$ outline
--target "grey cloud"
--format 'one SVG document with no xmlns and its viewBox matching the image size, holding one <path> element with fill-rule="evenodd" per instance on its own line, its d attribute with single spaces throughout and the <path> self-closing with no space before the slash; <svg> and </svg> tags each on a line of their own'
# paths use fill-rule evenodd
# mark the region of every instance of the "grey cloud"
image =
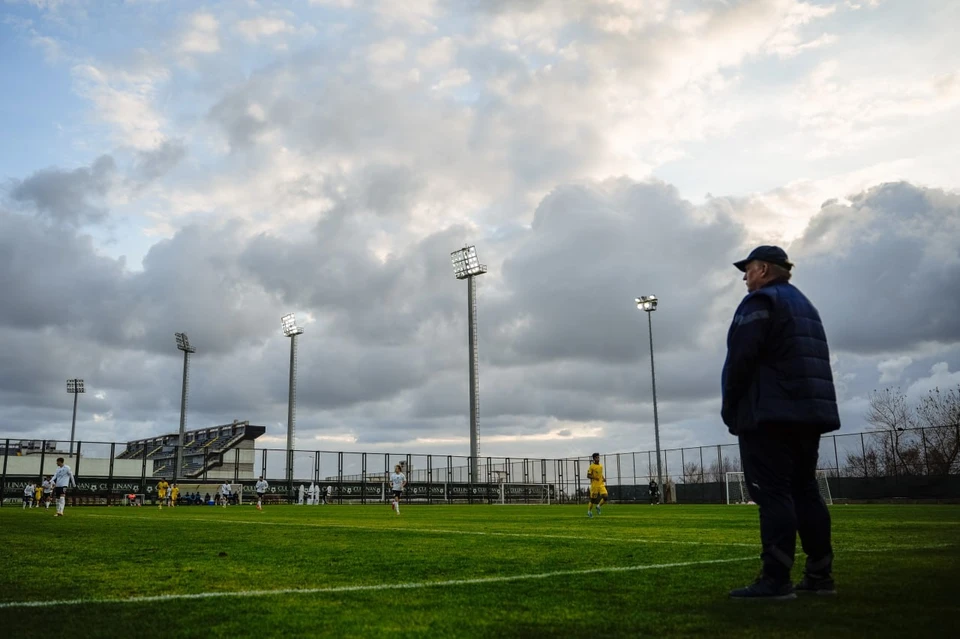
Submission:
<svg viewBox="0 0 960 639">
<path fill-rule="evenodd" d="M 466 294 L 452 275 L 448 255 L 472 232 L 455 226 L 423 238 L 392 255 L 377 256 L 369 246 L 378 233 L 396 228 L 425 193 L 421 174 L 384 164 L 357 175 L 310 233 L 292 239 L 265 235 L 249 238 L 243 225 L 191 226 L 151 247 L 140 272 L 128 272 L 123 262 L 98 256 L 90 239 L 66 227 L 49 228 L 35 217 L 0 213 L 0 293 L 13 302 L 0 311 L 0 339 L 13 345 L 0 358 L 2 414 L 9 431 L 61 434 L 70 409 L 62 387 L 67 376 L 84 376 L 90 389 L 105 390 L 103 400 L 88 394 L 81 409 L 83 433 L 109 433 L 119 440 L 177 429 L 181 364 L 171 333 L 186 330 L 199 348 L 193 359 L 189 423 L 195 427 L 248 418 L 283 436 L 289 342 L 280 335 L 279 317 L 288 310 L 313 316 L 300 340 L 298 428 L 304 443 L 316 434 L 353 433 L 367 451 L 418 437 L 467 436 Z M 567 422 L 592 422 L 606 429 L 604 448 L 643 449 L 653 429 L 646 318 L 631 302 L 637 294 L 656 293 L 663 302 L 653 318 L 659 407 L 665 442 L 687 443 L 700 432 L 708 444 L 724 439 L 715 415 L 725 327 L 745 289 L 730 263 L 745 251 L 743 229 L 723 214 L 704 215 L 666 184 L 621 181 L 560 187 L 542 201 L 529 228 L 520 224 L 474 239 L 491 272 L 480 279 L 481 426 L 485 435 L 534 435 L 552 428 L 571 431 L 562 443 L 534 441 L 485 447 L 490 454 L 528 454 L 578 450 L 585 442 Z M 797 283 L 821 308 L 851 403 L 876 384 L 878 360 L 852 338 L 854 330 L 888 333 L 886 349 L 907 348 L 936 337 L 930 326 L 947 329 L 939 339 L 956 342 L 948 312 L 957 196 L 907 185 L 887 185 L 853 198 L 851 205 L 828 204 L 790 251 L 797 263 Z M 892 292 L 869 306 L 855 286 L 872 270 L 885 268 Z M 321 179 L 304 177 L 292 191 L 330 199 L 333 187 Z M 902 324 L 890 306 L 917 286 L 922 293 Z M 905 380 L 929 369 L 931 356 L 913 352 Z M 447 444 L 427 447 L 432 452 L 464 448 Z M 956 349 L 944 361 L 957 368 Z"/>
<path fill-rule="evenodd" d="M 141 151 L 137 153 L 134 169 L 136 175 L 144 182 L 150 182 L 165 175 L 180 163 L 186 157 L 187 149 L 183 140 L 166 140 L 158 148 L 148 151 Z"/>
<path fill-rule="evenodd" d="M 110 189 L 116 174 L 116 164 L 110 155 L 102 155 L 90 166 L 67 171 L 59 169 L 44 169 L 16 184 L 10 192 L 14 201 L 31 203 L 40 214 L 54 221 L 75 225 L 103 220 L 107 215 L 107 209 L 96 204 L 96 200 L 106 195 Z"/>
<path fill-rule="evenodd" d="M 658 183 L 639 184 L 620 179 L 598 187 L 564 187 L 553 192 L 538 207 L 528 239 L 503 264 L 504 282 L 510 293 L 509 301 L 488 311 L 496 326 L 493 331 L 514 336 L 510 342 L 493 353 L 495 361 L 514 364 L 549 359 L 571 358 L 611 363 L 633 361 L 645 350 L 645 319 L 632 302 L 637 295 L 656 294 L 663 300 L 654 318 L 659 347 L 670 349 L 695 341 L 709 324 L 708 308 L 736 277 L 712 279 L 730 269 L 731 256 L 742 241 L 742 228 L 723 217 L 711 222 L 698 222 L 693 207 L 679 197 L 674 188 Z"/>
<path fill-rule="evenodd" d="M 866 354 L 891 353 L 913 348 L 925 342 L 956 344 L 960 339 L 960 194 L 918 187 L 907 183 L 891 183 L 878 186 L 850 198 L 850 204 L 827 203 L 811 221 L 804 235 L 790 247 L 792 259 L 797 263 L 795 281 L 812 299 L 823 315 L 833 348 Z"/>
</svg>

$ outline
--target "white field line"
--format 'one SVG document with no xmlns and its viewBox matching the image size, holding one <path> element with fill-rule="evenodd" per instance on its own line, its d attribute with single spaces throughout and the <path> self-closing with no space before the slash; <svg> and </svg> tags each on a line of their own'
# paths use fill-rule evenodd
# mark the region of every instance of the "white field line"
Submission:
<svg viewBox="0 0 960 639">
<path fill-rule="evenodd" d="M 176 521 L 181 522 L 193 521 L 209 523 L 267 526 L 311 527 L 329 529 L 364 530 L 391 533 L 395 532 L 481 536 L 589 541 L 593 543 L 619 543 L 626 542 L 658 544 L 733 547 L 756 548 L 759 544 L 649 539 L 644 538 L 600 537 L 552 534 L 518 533 L 491 531 L 475 531 L 444 529 L 387 527 L 332 523 L 282 522 L 200 518 L 192 518 Z M 128 517 L 109 515 L 85 515 L 94 518 L 107 518 L 132 519 Z"/>
<path fill-rule="evenodd" d="M 759 549 L 760 543 L 711 542 L 697 541 L 651 539 L 649 538 L 599 537 L 553 534 L 519 533 L 492 531 L 474 531 L 442 529 L 363 526 L 354 524 L 262 521 L 202 518 L 175 520 L 179 522 L 194 521 L 207 523 L 264 526 L 312 527 L 317 528 L 378 531 L 388 533 L 397 532 L 502 537 L 570 540 L 577 541 L 588 541 L 592 543 L 637 543 L 748 548 Z M 950 547 L 951 543 L 927 545 L 841 546 L 834 548 L 834 552 L 853 552 L 864 553 L 921 550 L 932 550 Z M 131 519 L 131 517 L 112 515 L 84 515 L 93 518 L 106 518 Z"/>
<path fill-rule="evenodd" d="M 117 599 L 86 599 L 30 601 L 20 602 L 0 602 L 0 609 L 21 608 L 40 608 L 71 605 L 150 603 L 180 600 L 190 600 L 235 597 L 254 597 L 299 594 L 323 594 L 353 592 L 421 589 L 433 587 L 467 586 L 551 578 L 555 577 L 605 573 L 617 573 L 718 564 L 755 560 L 755 556 L 745 557 L 644 565 L 608 567 L 505 576 L 450 580 L 431 582 L 409 582 L 405 583 L 341 586 L 318 588 L 207 592 L 187 594 L 173 594 L 133 597 Z"/>
</svg>

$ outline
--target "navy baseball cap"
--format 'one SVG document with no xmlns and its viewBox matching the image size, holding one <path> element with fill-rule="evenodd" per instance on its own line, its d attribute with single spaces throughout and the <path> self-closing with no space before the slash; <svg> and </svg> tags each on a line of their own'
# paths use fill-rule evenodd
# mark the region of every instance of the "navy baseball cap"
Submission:
<svg viewBox="0 0 960 639">
<path fill-rule="evenodd" d="M 786 252 L 778 246 L 772 246 L 764 245 L 756 248 L 744 259 L 734 263 L 735 267 L 744 272 L 748 263 L 755 260 L 762 261 L 778 265 L 789 270 L 794 266 L 788 259 Z"/>
</svg>

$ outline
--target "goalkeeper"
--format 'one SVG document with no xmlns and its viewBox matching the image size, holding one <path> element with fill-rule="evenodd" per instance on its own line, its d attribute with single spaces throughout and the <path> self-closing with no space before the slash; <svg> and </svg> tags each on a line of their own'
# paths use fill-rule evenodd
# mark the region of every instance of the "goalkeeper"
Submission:
<svg viewBox="0 0 960 639">
<path fill-rule="evenodd" d="M 602 464 L 600 462 L 600 453 L 593 453 L 592 458 L 592 462 L 588 468 L 587 477 L 590 481 L 590 498 L 587 515 L 588 518 L 592 518 L 594 506 L 596 506 L 596 514 L 601 515 L 601 506 L 606 503 L 608 494 L 605 485 L 605 478 Z"/>
</svg>

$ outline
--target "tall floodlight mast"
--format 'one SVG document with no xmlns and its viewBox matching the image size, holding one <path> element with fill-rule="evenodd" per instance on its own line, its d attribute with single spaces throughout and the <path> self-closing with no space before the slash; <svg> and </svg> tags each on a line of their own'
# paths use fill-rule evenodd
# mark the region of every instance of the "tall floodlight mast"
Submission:
<svg viewBox="0 0 960 639">
<path fill-rule="evenodd" d="M 659 503 L 663 503 L 664 497 L 664 491 L 661 461 L 661 457 L 657 403 L 652 328 L 652 312 L 656 312 L 659 300 L 655 295 L 640 296 L 634 300 L 638 309 L 647 313 L 648 323 L 650 355 L 653 408 L 655 432 L 655 442 L 657 461 L 657 472 L 659 491 Z"/>
<path fill-rule="evenodd" d="M 173 480 L 176 481 L 179 477 L 182 471 L 184 442 L 185 434 L 188 389 L 189 369 L 189 355 L 196 351 L 195 347 L 191 346 L 187 334 L 177 332 L 175 336 L 178 350 L 182 351 L 184 356 L 182 384 L 181 404 L 181 408 L 178 443 L 176 458 L 176 464 L 173 475 Z"/>
<path fill-rule="evenodd" d="M 70 440 L 70 455 L 72 455 L 74 448 L 75 432 L 77 405 L 77 395 L 84 392 L 84 379 L 72 379 L 67 381 L 67 392 L 74 395 L 72 422 Z"/>
<path fill-rule="evenodd" d="M 291 338 L 288 408 L 287 433 L 287 458 L 286 479 L 289 483 L 293 481 L 293 467 L 295 440 L 296 387 L 297 351 L 297 336 L 303 333 L 303 328 L 296 326 L 295 315 L 292 313 L 282 316 L 281 321 L 284 335 Z"/>
<path fill-rule="evenodd" d="M 479 390 L 477 328 L 476 288 L 475 277 L 487 272 L 487 266 L 479 263 L 475 246 L 467 246 L 462 249 L 451 253 L 451 258 L 456 278 L 462 280 L 466 279 L 468 284 L 468 316 L 469 377 L 470 417 L 470 464 L 469 473 L 471 483 L 478 480 L 477 473 L 479 458 L 479 443 L 478 406 Z"/>
</svg>

